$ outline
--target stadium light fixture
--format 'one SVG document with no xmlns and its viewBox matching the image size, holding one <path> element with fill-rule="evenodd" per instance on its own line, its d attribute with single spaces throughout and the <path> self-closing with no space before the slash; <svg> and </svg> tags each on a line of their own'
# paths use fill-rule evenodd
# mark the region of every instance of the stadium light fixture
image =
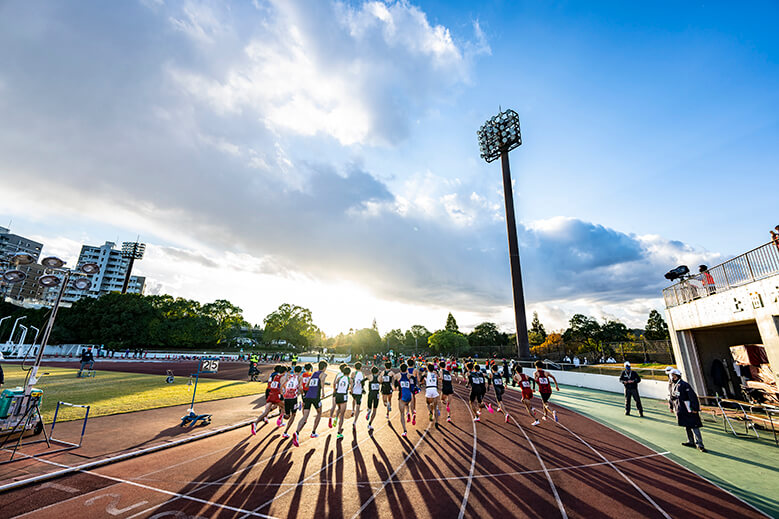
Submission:
<svg viewBox="0 0 779 519">
<path fill-rule="evenodd" d="M 123 242 L 121 253 L 122 257 L 129 260 L 121 293 L 125 294 L 128 288 L 133 266 L 135 260 L 141 260 L 144 256 L 146 244 L 135 242 Z"/>
<path fill-rule="evenodd" d="M 505 207 L 509 249 L 516 328 L 516 339 L 519 358 L 526 360 L 531 358 L 530 354 L 526 314 L 517 235 L 511 176 L 508 153 L 522 144 L 519 115 L 511 109 L 500 112 L 485 122 L 477 132 L 479 142 L 481 158 L 490 163 L 501 157 L 502 167 Z"/>
</svg>

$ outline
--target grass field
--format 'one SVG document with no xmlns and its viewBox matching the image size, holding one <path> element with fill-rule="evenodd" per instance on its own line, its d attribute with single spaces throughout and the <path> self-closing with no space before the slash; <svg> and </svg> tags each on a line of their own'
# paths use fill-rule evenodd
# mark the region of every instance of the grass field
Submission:
<svg viewBox="0 0 779 519">
<path fill-rule="evenodd" d="M 46 367 L 40 371 L 49 374 L 42 377 L 36 387 L 44 390 L 42 412 L 45 422 L 51 422 L 58 401 L 91 405 L 90 417 L 109 415 L 190 403 L 194 386 L 188 386 L 188 377 L 176 377 L 173 384 L 166 384 L 165 376 L 105 371 L 97 371 L 94 378 L 76 378 L 77 370 L 64 368 Z M 196 402 L 200 402 L 261 393 L 265 392 L 265 382 L 227 381 L 201 378 L 198 384 Z M 22 386 L 26 375 L 18 365 L 4 364 L 5 382 L 3 389 Z M 67 407 L 60 410 L 58 421 L 81 419 L 84 410 Z"/>
</svg>

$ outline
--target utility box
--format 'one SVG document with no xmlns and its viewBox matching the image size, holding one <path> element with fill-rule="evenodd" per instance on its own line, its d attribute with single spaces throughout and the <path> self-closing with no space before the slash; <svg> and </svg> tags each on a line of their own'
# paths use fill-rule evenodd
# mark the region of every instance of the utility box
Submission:
<svg viewBox="0 0 779 519">
<path fill-rule="evenodd" d="M 25 405 L 24 388 L 20 387 L 4 389 L 0 395 L 0 420 L 5 419 L 11 416 L 23 415 L 27 410 L 31 404 L 36 403 L 40 407 L 42 400 L 43 391 L 34 387 L 31 392 L 29 404 Z"/>
</svg>

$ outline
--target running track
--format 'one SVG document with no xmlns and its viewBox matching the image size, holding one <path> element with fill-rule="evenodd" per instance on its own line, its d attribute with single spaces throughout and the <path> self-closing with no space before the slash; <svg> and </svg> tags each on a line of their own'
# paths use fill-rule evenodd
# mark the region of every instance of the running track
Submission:
<svg viewBox="0 0 779 519">
<path fill-rule="evenodd" d="M 395 408 L 388 423 L 381 403 L 373 435 L 367 433 L 364 411 L 353 431 L 349 419 L 343 440 L 335 440 L 335 429 L 327 429 L 326 412 L 315 440 L 308 438 L 312 421 L 305 426 L 299 449 L 286 440 L 272 423 L 261 428 L 256 437 L 249 437 L 247 427 L 196 442 L 0 495 L 0 517 L 118 517 L 123 518 L 324 517 L 495 517 L 615 517 L 675 517 L 740 518 L 765 516 L 679 465 L 616 432 L 568 410 L 557 407 L 560 424 L 549 421 L 532 428 L 515 391 L 507 391 L 506 398 L 517 419 L 505 424 L 502 415 L 483 412 L 481 423 L 472 423 L 465 387 L 455 384 L 456 393 L 452 406 L 453 422 L 434 430 L 421 404 L 416 427 L 410 425 L 408 439 L 400 438 L 400 422 Z M 681 430 L 669 430 L 669 434 L 679 435 Z"/>
</svg>

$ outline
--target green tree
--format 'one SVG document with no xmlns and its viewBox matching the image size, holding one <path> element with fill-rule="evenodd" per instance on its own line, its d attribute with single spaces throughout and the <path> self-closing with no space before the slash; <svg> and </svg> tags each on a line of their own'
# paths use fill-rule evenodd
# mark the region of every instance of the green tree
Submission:
<svg viewBox="0 0 779 519">
<path fill-rule="evenodd" d="M 459 333 L 459 328 L 457 323 L 451 312 L 450 312 L 447 317 L 446 323 L 445 326 L 445 330 L 448 331 L 452 332 Z"/>
<path fill-rule="evenodd" d="M 264 319 L 264 337 L 265 341 L 284 340 L 297 346 L 309 347 L 321 336 L 318 327 L 314 324 L 310 310 L 299 306 L 284 303 L 279 308 Z"/>
<path fill-rule="evenodd" d="M 357 351 L 363 354 L 369 354 L 376 353 L 382 350 L 382 343 L 381 338 L 378 332 L 375 328 L 371 327 L 372 328 L 365 328 L 355 331 L 353 335 L 352 348 Z"/>
<path fill-rule="evenodd" d="M 409 348 L 418 348 L 416 347 L 424 348 L 428 343 L 428 338 L 430 337 L 431 333 L 425 326 L 416 324 L 418 325 L 412 325 L 410 329 L 406 332 L 404 340 L 405 345 Z"/>
<path fill-rule="evenodd" d="M 566 343 L 571 343 L 578 344 L 580 352 L 594 351 L 598 349 L 598 336 L 600 332 L 600 325 L 595 319 L 581 314 L 576 314 L 569 320 L 569 328 L 563 334 L 563 338 Z"/>
<path fill-rule="evenodd" d="M 539 320 L 537 312 L 533 312 L 533 319 L 531 324 L 531 328 L 528 333 L 529 341 L 531 345 L 539 345 L 543 344 L 547 337 L 547 333 L 543 325 Z"/>
<path fill-rule="evenodd" d="M 215 321 L 217 329 L 217 345 L 228 339 L 228 331 L 233 328 L 244 326 L 248 326 L 242 315 L 242 309 L 225 300 L 221 299 L 205 305 L 202 308 L 202 314 L 207 317 L 211 318 Z"/>
<path fill-rule="evenodd" d="M 467 349 L 469 346 L 468 341 L 465 336 L 459 333 L 447 330 L 439 330 L 428 337 L 428 344 L 431 350 L 439 354 L 456 354 Z"/>
<path fill-rule="evenodd" d="M 404 344 L 405 337 L 403 333 L 400 329 L 393 329 L 388 332 L 383 339 L 383 343 L 391 349 L 396 349 L 400 347 Z"/>
<path fill-rule="evenodd" d="M 644 335 L 647 340 L 666 340 L 670 339 L 668 327 L 666 323 L 659 312 L 654 309 L 650 311 Z"/>
<path fill-rule="evenodd" d="M 499 330 L 496 324 L 491 322 L 483 322 L 476 326 L 467 338 L 470 345 L 476 347 L 484 347 L 501 345 L 505 343 L 503 335 Z"/>
</svg>

